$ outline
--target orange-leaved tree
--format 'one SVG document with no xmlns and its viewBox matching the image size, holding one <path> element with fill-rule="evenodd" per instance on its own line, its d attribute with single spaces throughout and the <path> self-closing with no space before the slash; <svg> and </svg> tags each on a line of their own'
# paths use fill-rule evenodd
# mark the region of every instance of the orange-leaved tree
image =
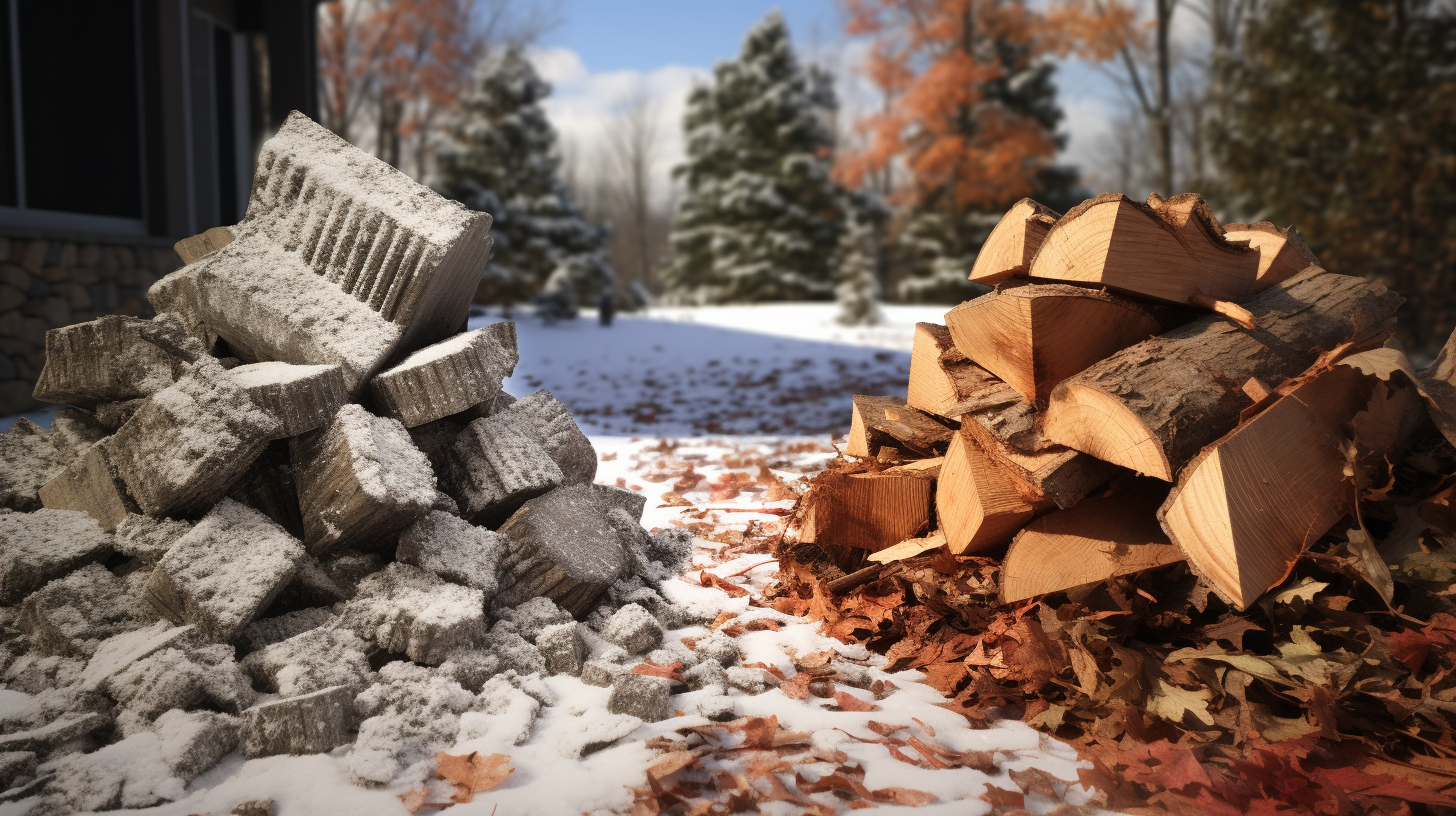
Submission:
<svg viewBox="0 0 1456 816">
<path fill-rule="evenodd" d="M 966 280 L 976 252 L 1001 211 L 1021 197 L 1050 192 L 1063 198 L 1073 179 L 1052 165 L 1062 140 L 1055 131 L 1062 116 L 1055 99 L 1050 58 L 1062 45 L 1063 39 L 1047 18 L 1020 0 L 845 0 L 849 34 L 870 37 L 872 46 L 864 71 L 885 96 L 885 106 L 860 122 L 865 148 L 841 155 L 838 170 L 844 183 L 858 188 L 874 177 L 893 174 L 898 178 L 892 200 L 906 208 L 899 239 L 903 261 L 899 292 L 902 298 L 921 300 L 960 300 L 972 292 Z"/>
</svg>

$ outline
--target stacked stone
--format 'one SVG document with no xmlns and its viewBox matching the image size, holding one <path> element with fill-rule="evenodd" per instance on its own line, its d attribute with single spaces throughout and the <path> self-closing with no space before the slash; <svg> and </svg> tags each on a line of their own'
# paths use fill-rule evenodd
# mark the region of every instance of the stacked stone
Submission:
<svg viewBox="0 0 1456 816">
<path fill-rule="evenodd" d="M 116 246 L 38 238 L 0 237 L 0 414 L 15 414 L 39 406 L 30 393 L 44 365 L 45 334 L 49 329 L 91 320 L 105 314 L 139 315 L 150 312 L 146 299 L 147 288 L 178 265 L 172 251 L 160 246 Z"/>
<path fill-rule="evenodd" d="M 246 220 L 178 243 L 185 266 L 152 287 L 153 320 L 112 315 L 48 332 L 35 397 L 69 405 L 46 431 L 24 420 L 0 438 L 0 650 L 0 682 L 35 699 L 0 724 L 0 802 L 40 795 L 48 812 L 144 807 L 180 798 L 186 785 L 235 749 L 248 757 L 323 752 L 354 743 L 344 761 L 359 784 L 386 784 L 421 769 L 465 732 L 469 713 L 508 714 L 523 740 L 537 707 L 553 701 L 540 676 L 595 670 L 615 685 L 611 714 L 565 750 L 574 756 L 666 715 L 667 683 L 627 672 L 629 659 L 662 647 L 663 630 L 687 614 L 662 598 L 659 581 L 681 568 L 691 549 L 682 533 L 649 534 L 641 527 L 643 497 L 594 483 L 597 454 L 562 404 L 544 390 L 515 401 L 501 389 L 519 359 L 513 323 L 463 331 L 470 296 L 489 249 L 488 215 L 467 212 L 296 114 L 263 149 Z"/>
</svg>

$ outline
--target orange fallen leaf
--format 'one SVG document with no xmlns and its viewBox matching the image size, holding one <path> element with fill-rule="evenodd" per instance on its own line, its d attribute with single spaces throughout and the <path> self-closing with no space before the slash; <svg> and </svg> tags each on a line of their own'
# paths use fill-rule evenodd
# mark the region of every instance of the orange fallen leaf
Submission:
<svg viewBox="0 0 1456 816">
<path fill-rule="evenodd" d="M 429 794 L 426 789 L 421 788 L 408 791 L 399 795 L 401 801 L 407 811 L 412 814 L 417 812 L 421 809 L 426 806 Z"/>
<path fill-rule="evenodd" d="M 879 706 L 872 703 L 862 701 L 847 692 L 841 691 L 836 691 L 833 696 L 836 705 L 844 711 L 851 712 L 871 712 L 880 710 Z"/>
<path fill-rule="evenodd" d="M 709 573 L 705 571 L 701 571 L 699 580 L 702 587 L 716 587 L 722 590 L 731 596 L 736 597 L 745 596 L 749 594 L 748 590 L 734 584 L 715 574 Z"/>
<path fill-rule="evenodd" d="M 509 767 L 510 757 L 502 754 L 493 754 L 482 756 L 475 751 L 467 755 L 438 754 L 436 776 L 455 785 L 456 791 L 452 798 L 455 803 L 466 803 L 471 801 L 475 793 L 491 790 L 499 785 L 513 773 L 514 769 Z"/>
<path fill-rule="evenodd" d="M 648 775 L 655 779 L 660 779 L 686 767 L 698 759 L 698 753 L 691 750 L 681 750 L 662 754 L 657 759 L 647 770 Z"/>
</svg>

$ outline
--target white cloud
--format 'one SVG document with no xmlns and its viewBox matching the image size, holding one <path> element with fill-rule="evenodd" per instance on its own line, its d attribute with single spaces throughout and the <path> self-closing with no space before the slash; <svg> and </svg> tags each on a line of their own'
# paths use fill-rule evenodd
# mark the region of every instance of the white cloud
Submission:
<svg viewBox="0 0 1456 816">
<path fill-rule="evenodd" d="M 574 152 L 584 181 L 593 181 L 604 169 L 603 155 L 612 118 L 639 88 L 644 89 L 651 100 L 656 123 L 656 147 L 654 165 L 656 195 L 664 199 L 669 194 L 670 170 L 685 158 L 681 125 L 687 97 L 695 82 L 705 81 L 710 72 L 699 67 L 670 64 L 646 72 L 635 70 L 592 72 L 572 49 L 561 47 L 531 49 L 529 57 L 541 75 L 553 84 L 553 93 L 544 104 L 547 114 L 560 136 L 564 150 Z"/>
</svg>

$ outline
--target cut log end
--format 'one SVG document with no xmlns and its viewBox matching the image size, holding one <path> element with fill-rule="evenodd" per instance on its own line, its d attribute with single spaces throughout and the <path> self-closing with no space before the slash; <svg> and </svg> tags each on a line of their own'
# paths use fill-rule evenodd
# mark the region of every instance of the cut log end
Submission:
<svg viewBox="0 0 1456 816">
<path fill-rule="evenodd" d="M 1148 476 L 1171 482 L 1175 476 L 1161 445 L 1139 417 L 1120 400 L 1100 390 L 1072 384 L 1063 384 L 1054 391 L 1045 422 L 1045 435 L 1053 442 Z"/>
</svg>

